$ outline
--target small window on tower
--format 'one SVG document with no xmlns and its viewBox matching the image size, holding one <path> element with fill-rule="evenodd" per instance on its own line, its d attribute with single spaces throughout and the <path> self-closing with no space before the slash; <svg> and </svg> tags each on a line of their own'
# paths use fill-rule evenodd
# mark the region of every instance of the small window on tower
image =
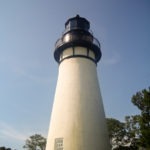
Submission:
<svg viewBox="0 0 150 150">
<path fill-rule="evenodd" d="M 55 141 L 55 146 L 54 144 L 55 150 L 63 150 L 63 138 L 56 138 Z"/>
</svg>

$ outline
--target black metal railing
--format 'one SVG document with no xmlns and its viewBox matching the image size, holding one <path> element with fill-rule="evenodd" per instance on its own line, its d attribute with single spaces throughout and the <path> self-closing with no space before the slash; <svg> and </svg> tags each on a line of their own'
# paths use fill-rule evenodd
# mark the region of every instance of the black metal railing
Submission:
<svg viewBox="0 0 150 150">
<path fill-rule="evenodd" d="M 94 37 L 93 36 L 91 41 L 91 38 L 90 40 L 88 36 L 76 37 L 78 36 L 72 36 L 68 37 L 68 40 L 65 39 L 64 36 L 63 37 L 57 40 L 55 44 L 55 48 L 57 48 L 63 45 L 64 44 L 71 42 L 79 41 L 79 40 L 83 41 L 88 42 L 95 45 L 99 48 L 100 48 L 100 44 L 98 40 Z"/>
</svg>

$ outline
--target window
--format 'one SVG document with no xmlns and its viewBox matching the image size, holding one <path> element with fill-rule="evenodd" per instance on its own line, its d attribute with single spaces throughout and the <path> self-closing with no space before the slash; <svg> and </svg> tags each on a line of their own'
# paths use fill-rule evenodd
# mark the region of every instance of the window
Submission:
<svg viewBox="0 0 150 150">
<path fill-rule="evenodd" d="M 54 148 L 55 146 L 55 150 L 63 150 L 63 138 L 56 138 L 55 141 L 55 145 Z"/>
</svg>

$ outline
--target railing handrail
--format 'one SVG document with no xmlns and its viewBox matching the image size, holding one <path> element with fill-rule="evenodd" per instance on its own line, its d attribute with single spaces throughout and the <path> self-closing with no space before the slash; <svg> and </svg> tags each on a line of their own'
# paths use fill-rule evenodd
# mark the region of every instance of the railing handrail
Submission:
<svg viewBox="0 0 150 150">
<path fill-rule="evenodd" d="M 59 39 L 58 39 L 55 44 L 56 49 L 57 48 L 62 45 L 69 42 L 78 41 L 76 40 L 71 39 L 67 42 L 66 43 L 63 39 L 63 37 Z M 99 47 L 100 49 L 100 42 L 98 40 L 98 38 L 97 40 L 94 36 L 93 39 L 92 44 L 93 44 Z M 81 40 L 86 41 L 88 40 L 81 39 Z"/>
</svg>

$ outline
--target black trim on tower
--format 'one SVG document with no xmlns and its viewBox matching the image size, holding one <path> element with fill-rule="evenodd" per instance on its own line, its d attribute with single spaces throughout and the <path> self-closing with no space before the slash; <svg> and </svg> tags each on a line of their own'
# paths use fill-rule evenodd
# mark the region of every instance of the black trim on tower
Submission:
<svg viewBox="0 0 150 150">
<path fill-rule="evenodd" d="M 85 58 L 90 60 L 96 64 L 97 64 L 95 60 L 95 59 L 92 58 L 85 55 L 71 55 L 69 56 L 68 56 L 64 58 L 60 61 L 59 60 L 59 64 L 65 60 L 66 59 L 73 58 L 82 57 L 80 58 Z"/>
<path fill-rule="evenodd" d="M 73 51 L 73 55 L 75 55 L 75 49 L 76 48 L 72 47 Z"/>
<path fill-rule="evenodd" d="M 87 48 L 91 50 L 95 55 L 95 61 L 97 62 L 99 61 L 101 57 L 101 53 L 100 49 L 97 45 L 89 43 L 89 42 L 81 40 L 80 41 L 78 40 L 74 41 L 71 41 L 67 43 L 65 43 L 60 46 L 55 50 L 54 55 L 55 60 L 59 63 L 60 58 L 60 54 L 66 49 L 70 47 L 75 47 L 79 46 Z"/>
<path fill-rule="evenodd" d="M 93 35 L 90 31 L 90 25 L 89 21 L 84 18 L 83 18 L 78 15 L 76 17 L 68 19 L 66 23 L 65 24 L 65 31 L 60 39 L 58 40 L 57 41 L 55 45 L 54 57 L 57 62 L 60 63 L 65 58 L 60 59 L 60 57 L 64 50 L 70 47 L 83 47 L 87 48 L 87 58 L 93 59 L 96 64 L 100 59 L 101 57 L 100 43 L 99 42 Z M 95 57 L 95 59 L 92 58 L 88 56 L 89 54 L 89 50 L 90 50 L 94 53 Z M 86 57 L 83 55 L 78 55 L 78 57 L 82 57 L 82 56 Z M 75 52 L 73 48 L 73 56 Z M 75 56 L 77 56 L 76 54 Z"/>
</svg>

